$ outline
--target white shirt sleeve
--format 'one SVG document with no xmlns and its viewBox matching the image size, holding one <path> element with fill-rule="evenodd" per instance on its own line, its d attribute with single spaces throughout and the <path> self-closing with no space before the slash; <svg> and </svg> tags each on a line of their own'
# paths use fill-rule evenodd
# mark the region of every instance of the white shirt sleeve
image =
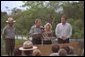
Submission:
<svg viewBox="0 0 85 57">
<path fill-rule="evenodd" d="M 72 27 L 69 23 L 69 31 L 67 37 L 68 38 L 70 38 L 72 34 Z"/>
<path fill-rule="evenodd" d="M 59 38 L 61 38 L 60 34 L 58 33 L 60 32 L 59 29 L 59 25 L 57 25 L 55 31 L 56 36 Z"/>
</svg>

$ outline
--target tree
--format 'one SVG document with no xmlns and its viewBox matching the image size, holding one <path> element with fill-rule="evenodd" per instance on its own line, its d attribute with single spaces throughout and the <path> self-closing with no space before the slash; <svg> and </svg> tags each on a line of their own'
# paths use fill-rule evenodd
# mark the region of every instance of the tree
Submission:
<svg viewBox="0 0 85 57">
<path fill-rule="evenodd" d="M 83 30 L 84 26 L 83 21 L 84 15 L 83 11 L 84 13 L 83 7 L 84 9 L 83 0 L 82 2 L 78 1 L 80 2 L 71 2 L 71 3 L 67 1 L 25 1 L 23 7 L 25 6 L 28 7 L 27 10 L 23 11 L 19 10 L 21 9 L 14 8 L 12 11 L 12 15 L 16 21 L 17 21 L 15 25 L 16 25 L 17 31 L 18 34 L 27 35 L 31 27 L 34 23 L 35 19 L 39 18 L 40 20 L 41 18 L 42 24 L 43 25 L 45 25 L 46 22 L 50 22 L 51 23 L 53 28 L 53 33 L 55 30 L 56 25 L 60 22 L 60 19 L 63 13 L 67 15 L 68 19 L 68 22 L 72 24 L 73 30 L 73 38 L 77 38 L 83 37 L 84 33 L 83 31 L 85 30 Z M 59 10 L 60 8 L 60 12 Z M 76 34 L 76 37 L 75 36 Z"/>
<path fill-rule="evenodd" d="M 6 21 L 8 16 L 6 12 L 1 12 L 1 29 L 3 29 L 6 24 Z"/>
</svg>

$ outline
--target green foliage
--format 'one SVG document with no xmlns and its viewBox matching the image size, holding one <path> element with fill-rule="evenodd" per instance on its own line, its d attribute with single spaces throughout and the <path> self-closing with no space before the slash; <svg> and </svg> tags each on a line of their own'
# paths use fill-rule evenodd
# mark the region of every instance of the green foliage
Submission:
<svg viewBox="0 0 85 57">
<path fill-rule="evenodd" d="M 67 15 L 68 19 L 68 22 L 71 23 L 73 29 L 73 33 L 72 38 L 83 38 L 84 36 L 84 1 L 74 2 L 71 3 L 66 1 L 24 1 L 23 3 L 25 4 L 21 6 L 26 7 L 24 6 L 28 7 L 27 10 L 23 11 L 22 11 L 19 9 L 15 8 L 12 10 L 12 14 L 11 14 L 13 17 L 17 22 L 15 23 L 16 29 L 17 34 L 20 35 L 28 35 L 29 31 L 31 27 L 34 23 L 35 19 L 39 18 L 40 20 L 41 18 L 42 24 L 43 25 L 45 25 L 46 22 L 50 22 L 51 23 L 53 28 L 52 27 L 53 32 L 55 32 L 55 28 L 56 26 L 60 21 L 61 16 L 63 13 Z M 7 18 L 7 14 L 6 16 L 2 14 L 2 11 L 1 14 L 1 27 L 2 29 L 5 25 L 6 24 L 5 21 Z M 63 8 L 63 11 L 57 12 L 56 12 L 59 8 Z"/>
<path fill-rule="evenodd" d="M 6 25 L 6 21 L 8 16 L 6 12 L 1 12 L 1 29 L 4 29 L 2 28 Z"/>
<path fill-rule="evenodd" d="M 81 19 L 75 20 L 77 19 L 71 19 L 73 18 L 69 19 L 68 18 L 68 22 L 72 25 L 73 30 L 72 28 L 73 31 L 72 36 L 74 38 L 84 38 L 84 24 Z"/>
</svg>

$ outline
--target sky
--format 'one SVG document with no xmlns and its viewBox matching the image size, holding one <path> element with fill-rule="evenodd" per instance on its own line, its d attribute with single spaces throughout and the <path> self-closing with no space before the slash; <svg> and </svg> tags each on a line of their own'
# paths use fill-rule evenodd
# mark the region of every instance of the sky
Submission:
<svg viewBox="0 0 85 57">
<path fill-rule="evenodd" d="M 16 8 L 24 10 L 27 8 L 25 7 L 21 7 L 24 3 L 21 1 L 1 1 L 1 11 L 3 12 L 7 12 L 7 14 L 10 14 L 12 11 L 11 10 L 16 7 Z M 60 11 L 61 11 L 61 9 L 57 10 Z M 76 0 L 76 2 L 77 2 L 77 1 Z"/>
<path fill-rule="evenodd" d="M 21 7 L 24 3 L 21 1 L 1 1 L 1 11 L 3 12 L 7 12 L 7 14 L 10 14 L 12 9 L 16 7 L 16 8 L 24 10 L 27 8 L 25 7 Z"/>
</svg>

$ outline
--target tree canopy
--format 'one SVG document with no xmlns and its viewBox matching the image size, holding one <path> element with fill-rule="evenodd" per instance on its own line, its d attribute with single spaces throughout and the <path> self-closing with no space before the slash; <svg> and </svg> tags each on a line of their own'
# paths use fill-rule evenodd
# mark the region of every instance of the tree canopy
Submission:
<svg viewBox="0 0 85 57">
<path fill-rule="evenodd" d="M 67 1 L 24 1 L 23 3 L 25 4 L 21 6 L 24 7 L 28 7 L 27 9 L 23 11 L 19 9 L 15 8 L 13 9 L 11 15 L 17 22 L 15 23 L 16 27 L 17 34 L 22 35 L 20 34 L 25 35 L 27 35 L 31 27 L 34 23 L 35 19 L 37 18 L 41 19 L 42 23 L 42 25 L 45 25 L 46 22 L 50 22 L 52 25 L 53 29 L 52 29 L 54 33 L 56 25 L 60 22 L 61 15 L 64 14 L 68 17 L 68 22 L 71 23 L 72 27 L 73 27 L 73 31 L 72 38 L 84 38 L 84 1 L 73 2 Z M 1 28 L 3 28 L 6 24 L 5 22 L 8 16 L 8 15 L 2 12 L 1 13 Z"/>
</svg>

